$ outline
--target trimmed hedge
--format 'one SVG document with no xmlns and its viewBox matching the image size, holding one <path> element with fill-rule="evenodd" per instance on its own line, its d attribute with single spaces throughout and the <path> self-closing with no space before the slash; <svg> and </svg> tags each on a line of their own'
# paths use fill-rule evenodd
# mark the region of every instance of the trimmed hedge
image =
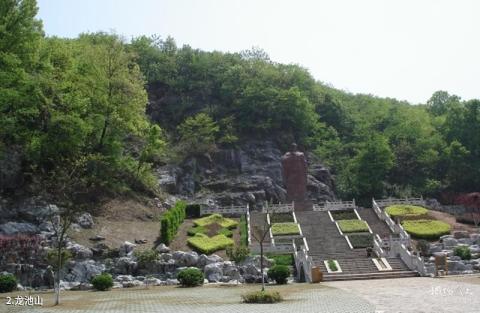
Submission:
<svg viewBox="0 0 480 313">
<path fill-rule="evenodd" d="M 368 232 L 369 230 L 366 222 L 362 220 L 354 219 L 350 220 L 341 220 L 337 221 L 338 224 L 342 232 L 345 233 L 364 232 Z"/>
<path fill-rule="evenodd" d="M 190 236 L 194 236 L 199 233 L 203 234 L 207 234 L 207 230 L 208 231 L 204 226 L 195 226 L 187 230 L 187 234 Z M 233 237 L 233 231 L 230 230 L 226 228 L 223 228 L 218 231 L 218 234 L 222 234 L 228 237 Z"/>
<path fill-rule="evenodd" d="M 353 210 L 348 210 L 350 211 L 330 211 L 331 216 L 332 214 L 333 219 L 337 221 L 340 220 L 346 220 L 359 219 Z"/>
<path fill-rule="evenodd" d="M 172 241 L 176 234 L 180 225 L 181 225 L 184 220 L 186 216 L 186 208 L 187 204 L 183 201 L 178 201 L 173 208 L 164 213 L 161 219 L 161 226 L 160 241 L 168 245 Z"/>
<path fill-rule="evenodd" d="M 294 221 L 292 213 L 276 213 L 270 215 L 270 219 L 271 223 L 282 223 L 291 222 L 293 223 Z"/>
<path fill-rule="evenodd" d="M 113 279 L 111 275 L 109 274 L 101 274 L 96 276 L 90 281 L 95 289 L 99 291 L 104 291 L 109 290 L 112 286 L 113 288 Z"/>
<path fill-rule="evenodd" d="M 274 265 L 268 270 L 267 274 L 269 278 L 274 280 L 278 284 L 286 284 L 287 280 L 290 275 L 290 271 L 288 266 L 284 265 Z"/>
<path fill-rule="evenodd" d="M 367 234 L 354 234 L 348 235 L 349 240 L 353 247 L 354 248 L 362 248 L 373 247 L 373 235 L 369 233 Z"/>
<path fill-rule="evenodd" d="M 4 293 L 14 291 L 17 287 L 17 281 L 15 276 L 11 274 L 0 274 L 0 293 Z"/>
<path fill-rule="evenodd" d="M 433 240 L 437 240 L 440 236 L 450 234 L 451 229 L 450 225 L 444 222 L 435 220 L 428 220 L 422 219 L 420 220 L 406 220 L 402 222 L 404 229 L 413 237 L 419 239 Z"/>
<path fill-rule="evenodd" d="M 195 220 L 194 223 L 197 226 L 206 226 L 210 224 L 216 223 L 220 225 L 223 228 L 233 229 L 237 227 L 238 223 L 234 220 L 227 218 L 226 218 L 219 214 L 214 214 Z"/>
<path fill-rule="evenodd" d="M 183 270 L 178 273 L 177 278 L 181 285 L 185 287 L 193 287 L 201 285 L 203 285 L 204 281 L 204 276 L 202 272 L 202 271 L 197 268 L 188 268 Z"/>
<path fill-rule="evenodd" d="M 188 239 L 187 242 L 191 247 L 201 253 L 210 254 L 219 250 L 222 250 L 234 244 L 234 241 L 224 235 L 220 234 L 212 237 L 207 237 L 209 236 L 199 233 L 196 234 L 196 235 Z"/>
<path fill-rule="evenodd" d="M 412 218 L 421 217 L 427 214 L 428 210 L 425 208 L 419 206 L 409 205 L 391 205 L 393 206 L 389 206 L 385 209 L 387 214 L 388 214 L 393 218 Z"/>
<path fill-rule="evenodd" d="M 273 223 L 271 228 L 273 236 L 278 235 L 276 236 L 287 235 L 298 235 L 300 232 L 297 224 L 295 223 Z"/>
<path fill-rule="evenodd" d="M 260 304 L 269 303 L 269 304 L 274 303 L 281 302 L 283 299 L 280 294 L 276 291 L 255 291 L 247 293 L 241 296 L 244 303 L 262 303 Z"/>
</svg>

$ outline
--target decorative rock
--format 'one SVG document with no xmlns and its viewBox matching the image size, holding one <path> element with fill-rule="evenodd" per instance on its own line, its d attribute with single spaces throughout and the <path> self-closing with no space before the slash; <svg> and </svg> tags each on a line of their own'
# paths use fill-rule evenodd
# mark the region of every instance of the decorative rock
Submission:
<svg viewBox="0 0 480 313">
<path fill-rule="evenodd" d="M 77 219 L 77 223 L 83 228 L 91 228 L 95 225 L 94 224 L 93 218 L 90 213 L 85 213 L 78 217 Z"/>
<path fill-rule="evenodd" d="M 93 242 L 102 241 L 106 239 L 106 238 L 100 235 L 97 235 L 88 239 L 91 241 L 95 241 Z"/>
<path fill-rule="evenodd" d="M 120 258 L 121 257 L 123 257 L 132 255 L 133 252 L 136 246 L 136 245 L 130 242 L 126 241 L 120 246 L 119 251 Z"/>
<path fill-rule="evenodd" d="M 168 286 L 173 285 L 178 285 L 179 283 L 180 282 L 176 279 L 167 279 L 164 284 Z"/>
<path fill-rule="evenodd" d="M 21 234 L 34 234 L 39 232 L 39 230 L 35 225 L 28 223 L 7 222 L 9 223 L 1 224 L 0 227 L 0 234 L 5 234 L 3 235 L 9 236 Z"/>
<path fill-rule="evenodd" d="M 63 290 L 71 290 L 71 289 L 76 287 L 80 285 L 80 282 L 76 281 L 72 281 L 70 282 L 61 280 L 60 283 L 60 289 Z"/>
<path fill-rule="evenodd" d="M 68 274 L 65 275 L 65 281 L 71 282 L 75 281 L 76 282 L 90 282 L 91 278 L 95 276 L 100 274 L 105 271 L 105 265 L 101 263 L 97 263 L 93 260 L 87 260 L 83 261 L 70 261 L 68 264 Z"/>
<path fill-rule="evenodd" d="M 453 237 L 456 239 L 466 238 L 470 238 L 469 232 L 467 231 L 454 231 L 453 233 Z"/>
<path fill-rule="evenodd" d="M 444 238 L 442 241 L 445 249 L 455 247 L 458 243 L 458 241 L 456 239 L 452 238 Z"/>
<path fill-rule="evenodd" d="M 163 261 L 168 262 L 166 261 L 173 260 L 173 255 L 169 253 L 164 253 L 160 255 L 160 260 Z"/>
<path fill-rule="evenodd" d="M 128 288 L 142 286 L 143 284 L 144 283 L 138 280 L 133 280 L 131 281 L 127 281 L 122 283 L 123 288 Z"/>
<path fill-rule="evenodd" d="M 162 281 L 160 279 L 153 277 L 150 277 L 146 278 L 144 282 L 146 285 L 153 286 L 158 286 L 162 285 Z"/>
<path fill-rule="evenodd" d="M 115 281 L 122 282 L 127 282 L 132 281 L 134 280 L 132 275 L 120 275 L 115 278 Z"/>
<path fill-rule="evenodd" d="M 69 290 L 76 291 L 82 291 L 91 290 L 93 289 L 93 285 L 89 283 L 81 283 L 78 285 L 74 286 Z"/>
<path fill-rule="evenodd" d="M 136 273 L 138 267 L 138 263 L 131 258 L 129 257 L 120 257 L 122 258 L 118 258 L 115 264 L 114 268 L 114 272 L 118 274 L 132 274 Z"/>
<path fill-rule="evenodd" d="M 209 282 L 220 282 L 223 276 L 223 264 L 219 262 L 215 263 L 207 264 L 204 269 L 204 273 Z"/>
<path fill-rule="evenodd" d="M 93 254 L 92 250 L 83 246 L 79 244 L 74 243 L 67 246 L 67 250 L 71 252 L 75 259 L 88 259 L 92 258 Z"/>
<path fill-rule="evenodd" d="M 170 252 L 170 248 L 163 243 L 159 244 L 156 248 L 156 250 L 160 253 L 168 253 Z"/>
<path fill-rule="evenodd" d="M 199 257 L 197 253 L 195 252 L 187 252 L 182 256 L 182 260 L 185 265 L 185 266 L 189 267 L 196 266 L 199 259 Z"/>
<path fill-rule="evenodd" d="M 197 265 L 200 268 L 204 268 L 206 265 L 214 263 L 223 262 L 223 259 L 217 255 L 205 256 L 207 255 L 203 254 L 199 256 L 199 257 Z"/>
</svg>

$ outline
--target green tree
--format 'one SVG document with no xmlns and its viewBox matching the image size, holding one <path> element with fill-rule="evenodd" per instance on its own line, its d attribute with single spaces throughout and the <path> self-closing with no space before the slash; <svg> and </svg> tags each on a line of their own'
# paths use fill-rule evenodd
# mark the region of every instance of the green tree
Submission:
<svg viewBox="0 0 480 313">
<path fill-rule="evenodd" d="M 214 152 L 216 148 L 215 142 L 217 133 L 219 132 L 219 128 L 215 121 L 210 116 L 205 113 L 200 113 L 194 116 L 186 118 L 182 124 L 178 126 L 178 130 L 180 137 L 180 149 L 188 155 L 193 154 L 201 154 Z"/>
</svg>

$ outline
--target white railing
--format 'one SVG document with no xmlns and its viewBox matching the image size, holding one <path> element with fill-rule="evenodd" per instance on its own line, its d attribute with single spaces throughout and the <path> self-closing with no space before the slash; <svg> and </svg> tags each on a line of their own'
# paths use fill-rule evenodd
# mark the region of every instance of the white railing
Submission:
<svg viewBox="0 0 480 313">
<path fill-rule="evenodd" d="M 385 207 L 390 205 L 401 204 L 420 205 L 425 207 L 426 203 L 422 196 L 419 198 L 406 198 L 402 199 L 398 198 L 394 198 L 382 199 L 376 200 L 376 203 L 381 207 Z"/>
<path fill-rule="evenodd" d="M 383 249 L 382 248 L 382 240 L 379 236 L 378 234 L 373 238 L 374 248 L 373 246 L 374 251 L 379 258 L 387 256 L 387 255 Z"/>
<path fill-rule="evenodd" d="M 294 251 L 294 247 L 290 244 L 276 244 L 275 246 L 269 245 L 265 245 L 263 248 L 264 253 L 281 254 L 289 253 L 293 253 Z M 250 247 L 251 252 L 256 253 L 260 253 L 260 246 L 259 244 L 255 244 Z"/>
<path fill-rule="evenodd" d="M 269 235 L 272 247 L 273 246 L 275 246 L 275 241 L 273 235 L 271 224 L 270 216 L 268 212 L 266 215 L 267 223 L 268 227 L 269 225 Z"/>
<path fill-rule="evenodd" d="M 329 201 L 326 201 L 324 205 L 318 205 L 314 204 L 313 209 L 315 211 L 329 211 L 349 209 L 355 209 L 356 207 L 355 199 L 351 200 L 353 201 L 337 201 L 333 202 Z"/>
<path fill-rule="evenodd" d="M 248 210 L 248 205 L 244 206 L 233 206 L 233 205 L 229 207 L 216 207 L 218 208 L 212 207 L 201 207 L 200 212 L 201 215 L 214 214 L 245 214 Z"/>
<path fill-rule="evenodd" d="M 414 255 L 407 249 L 405 245 L 399 242 L 392 246 L 392 250 L 397 254 L 399 255 L 402 260 L 407 266 L 410 270 L 416 271 L 422 276 L 426 276 L 428 275 L 427 270 L 423 261 L 420 257 Z"/>
<path fill-rule="evenodd" d="M 248 241 L 248 246 L 251 246 L 251 234 L 250 219 L 249 206 L 247 203 L 246 220 L 247 225 Z"/>
<path fill-rule="evenodd" d="M 266 212 L 273 213 L 282 213 L 293 212 L 294 210 L 294 205 L 293 201 L 291 204 L 270 204 L 267 202 L 265 202 L 265 206 L 262 209 L 262 213 L 268 213 Z"/>
<path fill-rule="evenodd" d="M 402 225 L 396 224 L 386 212 L 380 208 L 380 206 L 378 203 L 379 200 L 372 199 L 372 206 L 374 211 L 380 219 L 384 221 L 392 232 L 393 233 L 399 235 L 400 240 L 409 247 L 411 244 L 411 240 L 410 236 L 404 229 Z"/>
<path fill-rule="evenodd" d="M 297 270 L 298 275 L 300 275 L 300 270 L 302 266 L 304 271 L 305 276 L 305 280 L 308 282 L 312 282 L 312 274 L 313 262 L 311 258 L 312 257 L 309 257 L 307 252 L 303 246 L 302 246 L 300 250 L 298 251 L 295 250 L 295 263 Z M 294 247 L 295 247 L 295 244 L 293 243 Z"/>
</svg>

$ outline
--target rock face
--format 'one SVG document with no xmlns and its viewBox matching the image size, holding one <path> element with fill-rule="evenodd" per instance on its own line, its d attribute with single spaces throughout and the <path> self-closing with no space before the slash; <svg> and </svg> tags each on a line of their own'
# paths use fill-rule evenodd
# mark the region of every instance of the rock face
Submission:
<svg viewBox="0 0 480 313">
<path fill-rule="evenodd" d="M 282 151 L 272 141 L 248 141 L 237 148 L 221 149 L 209 157 L 203 156 L 191 157 L 187 159 L 179 166 L 168 165 L 157 169 L 160 184 L 165 191 L 176 194 L 189 197 L 195 195 L 197 201 L 221 206 L 250 204 L 251 205 L 260 205 L 266 200 L 276 202 L 286 202 L 286 192 L 283 180 L 281 163 Z M 307 195 L 309 199 L 317 201 L 335 200 L 333 178 L 327 169 L 311 154 L 307 154 L 308 171 L 307 180 Z"/>
</svg>

